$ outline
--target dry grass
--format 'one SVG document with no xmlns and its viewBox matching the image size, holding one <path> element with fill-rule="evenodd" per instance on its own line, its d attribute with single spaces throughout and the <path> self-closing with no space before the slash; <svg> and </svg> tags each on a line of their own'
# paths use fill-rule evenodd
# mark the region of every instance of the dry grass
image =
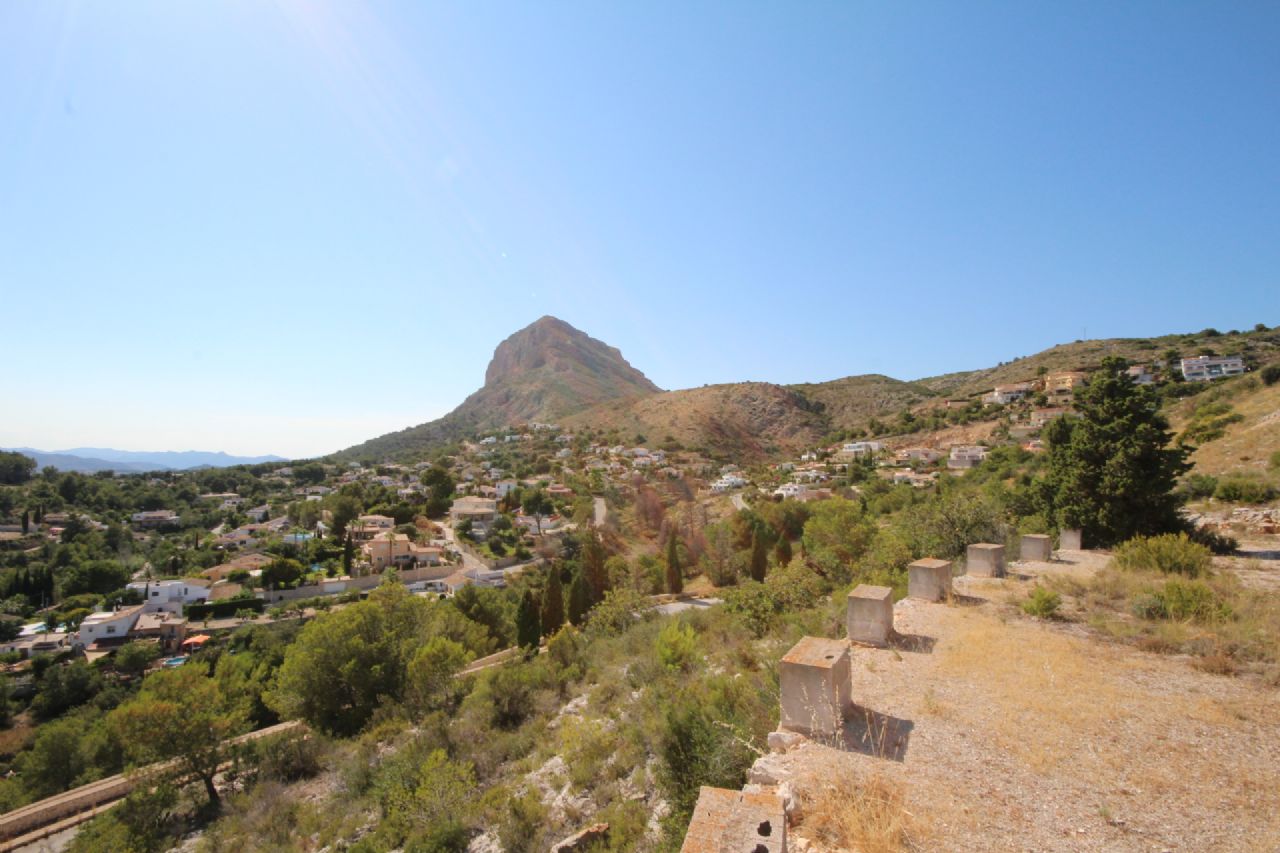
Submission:
<svg viewBox="0 0 1280 853">
<path fill-rule="evenodd" d="M 797 829 L 798 834 L 829 849 L 856 851 L 860 853 L 898 853 L 919 849 L 923 835 L 916 819 L 907 809 L 905 791 L 901 784 L 876 773 L 861 781 L 849 772 L 838 776 L 815 791 L 805 792 L 802 798 L 802 819 Z"/>
<path fill-rule="evenodd" d="M 1273 591 L 1246 586 L 1232 570 L 1220 570 L 1202 580 L 1230 611 L 1228 617 L 1204 621 L 1176 620 L 1135 616 L 1133 605 L 1137 597 L 1157 591 L 1176 577 L 1147 572 L 1124 571 L 1109 567 L 1088 580 L 1049 578 L 1049 586 L 1074 600 L 1077 609 L 1094 629 L 1150 652 L 1169 654 L 1183 653 L 1198 656 L 1197 667 L 1216 674 L 1259 673 L 1267 683 L 1280 683 L 1280 598 Z"/>
<path fill-rule="evenodd" d="M 1004 624 L 988 615 L 966 614 L 955 637 L 939 648 L 939 669 L 979 687 L 994 711 L 990 735 L 1004 749 L 1035 770 L 1044 772 L 1076 754 L 1076 739 L 1105 732 L 1117 704 L 1127 701 L 1126 688 L 1103 672 L 1096 662 L 1101 651 L 1079 640 L 1018 623 Z M 1035 735 L 1029 735 L 1025 721 L 1036 719 Z"/>
</svg>

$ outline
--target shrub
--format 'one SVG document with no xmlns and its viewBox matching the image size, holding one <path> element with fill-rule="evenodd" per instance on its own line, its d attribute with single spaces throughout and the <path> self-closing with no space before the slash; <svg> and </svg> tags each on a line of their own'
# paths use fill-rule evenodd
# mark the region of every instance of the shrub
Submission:
<svg viewBox="0 0 1280 853">
<path fill-rule="evenodd" d="M 1131 603 L 1131 610 L 1136 617 L 1151 620 L 1161 619 L 1166 617 L 1164 601 L 1160 596 L 1149 592 L 1136 594 Z"/>
<path fill-rule="evenodd" d="M 1269 458 L 1269 468 L 1272 470 L 1280 470 L 1280 449 L 1272 453 Z"/>
<path fill-rule="evenodd" d="M 1132 571 L 1157 571 L 1163 574 L 1177 574 L 1193 578 L 1210 573 L 1211 555 L 1209 548 L 1192 541 L 1185 533 L 1174 534 L 1166 534 L 1150 537 L 1136 537 L 1120 545 L 1115 552 L 1114 561 L 1119 568 Z"/>
<path fill-rule="evenodd" d="M 1262 381 L 1267 386 L 1271 386 L 1280 380 L 1280 364 L 1273 364 L 1263 368 L 1260 374 Z"/>
<path fill-rule="evenodd" d="M 1136 594 L 1131 602 L 1131 611 L 1140 618 L 1151 620 L 1167 619 L 1175 621 L 1220 622 L 1230 618 L 1232 614 L 1231 608 L 1225 604 L 1214 590 L 1202 581 L 1169 580 L 1161 588 Z"/>
<path fill-rule="evenodd" d="M 1193 474 L 1187 477 L 1183 485 L 1183 491 L 1190 499 L 1201 499 L 1213 496 L 1218 486 L 1218 480 L 1212 476 L 1201 474 Z"/>
<path fill-rule="evenodd" d="M 750 580 L 731 588 L 724 592 L 725 609 L 739 618 L 755 637 L 761 638 L 768 630 L 775 614 L 774 600 L 763 583 Z"/>
<path fill-rule="evenodd" d="M 1207 584 L 1200 581 L 1187 581 L 1169 580 L 1158 594 L 1162 600 L 1166 618 L 1174 620 L 1189 620 L 1201 622 L 1219 621 L 1229 617 L 1230 610 Z"/>
<path fill-rule="evenodd" d="M 660 630 L 655 643 L 657 658 L 662 667 L 670 671 L 685 671 L 691 669 L 698 657 L 697 638 L 692 626 L 678 620 L 672 620 Z"/>
<path fill-rule="evenodd" d="M 1055 617 L 1062 601 L 1059 594 L 1038 585 L 1021 605 L 1024 612 L 1031 616 L 1043 619 L 1051 619 Z"/>
<path fill-rule="evenodd" d="M 1275 490 L 1268 484 L 1260 480 L 1237 476 L 1222 480 L 1215 492 L 1215 497 L 1222 501 L 1256 504 L 1266 503 L 1275 497 Z"/>
</svg>

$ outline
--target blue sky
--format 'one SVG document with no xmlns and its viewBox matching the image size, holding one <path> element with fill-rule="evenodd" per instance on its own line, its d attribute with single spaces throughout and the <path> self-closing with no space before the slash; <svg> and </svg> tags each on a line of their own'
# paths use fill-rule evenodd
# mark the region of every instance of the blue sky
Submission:
<svg viewBox="0 0 1280 853">
<path fill-rule="evenodd" d="M 1280 324 L 1280 5 L 1272 3 L 265 3 L 65 3 L 37 0 L 0 3 L 0 353 L 6 367 L 0 444 L 316 455 L 444 414 L 478 386 L 495 344 L 539 316 L 551 313 L 612 344 L 663 388 L 743 380 L 813 381 L 875 371 L 907 379 L 988 365 L 1079 338 Z"/>
</svg>

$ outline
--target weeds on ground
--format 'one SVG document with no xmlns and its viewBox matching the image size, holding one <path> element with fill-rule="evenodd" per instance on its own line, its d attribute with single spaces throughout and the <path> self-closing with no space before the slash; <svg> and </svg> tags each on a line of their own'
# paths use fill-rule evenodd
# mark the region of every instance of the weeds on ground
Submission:
<svg viewBox="0 0 1280 853">
<path fill-rule="evenodd" d="M 920 834 L 917 819 L 907 810 L 904 787 L 899 783 L 876 774 L 862 781 L 851 775 L 839 776 L 816 791 L 804 793 L 801 812 L 803 816 L 797 832 L 831 849 L 856 850 L 862 853 L 897 853 L 917 849 Z"/>
</svg>

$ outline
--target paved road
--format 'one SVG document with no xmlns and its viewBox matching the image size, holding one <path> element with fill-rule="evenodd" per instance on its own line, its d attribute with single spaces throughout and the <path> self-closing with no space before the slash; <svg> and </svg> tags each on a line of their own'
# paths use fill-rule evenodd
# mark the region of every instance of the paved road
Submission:
<svg viewBox="0 0 1280 853">
<path fill-rule="evenodd" d="M 595 497 L 593 502 L 594 506 L 594 526 L 599 527 L 604 526 L 607 520 L 608 510 L 607 504 L 605 498 L 601 497 Z"/>
<path fill-rule="evenodd" d="M 458 547 L 453 529 L 448 525 L 441 525 L 443 536 L 450 551 L 455 551 L 461 555 L 461 567 L 464 572 L 488 570 L 484 563 Z"/>
<path fill-rule="evenodd" d="M 694 609 L 706 609 L 723 602 L 718 598 L 705 597 L 703 598 L 690 598 L 668 603 L 656 605 L 654 611 L 664 615 L 671 615 Z"/>
<path fill-rule="evenodd" d="M 742 494 L 740 493 L 736 493 L 731 496 L 731 501 L 733 505 L 737 510 L 744 511 L 748 509 L 748 506 Z"/>
</svg>

